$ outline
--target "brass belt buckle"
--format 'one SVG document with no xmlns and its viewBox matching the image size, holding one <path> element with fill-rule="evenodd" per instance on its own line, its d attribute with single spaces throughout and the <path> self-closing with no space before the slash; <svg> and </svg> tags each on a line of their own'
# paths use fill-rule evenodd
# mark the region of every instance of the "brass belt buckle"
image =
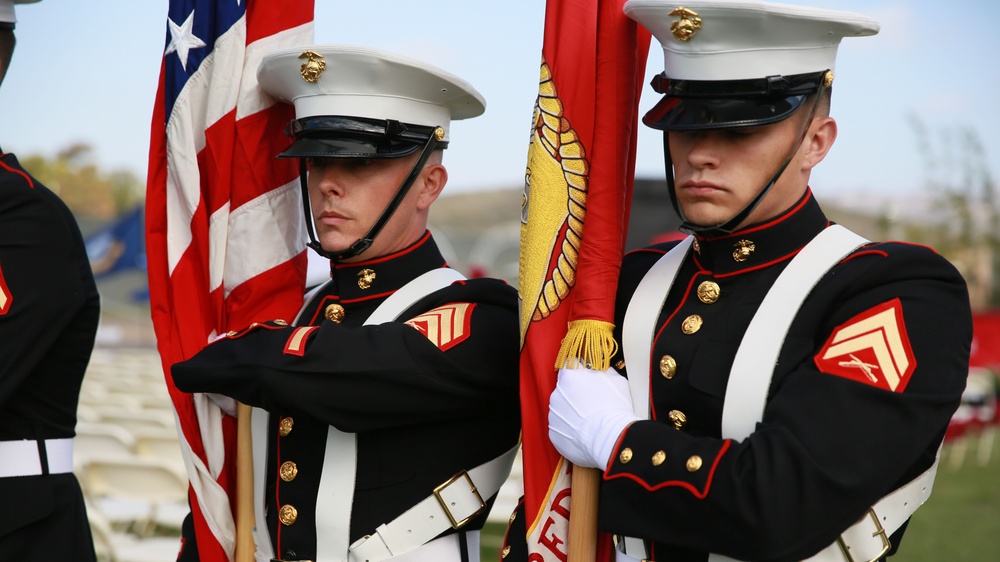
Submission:
<svg viewBox="0 0 1000 562">
<path fill-rule="evenodd" d="M 466 524 L 473 518 L 477 516 L 485 509 L 486 505 L 484 501 L 471 478 L 464 469 L 445 482 L 434 489 L 433 494 L 448 517 L 452 527 L 457 530 Z M 461 479 L 465 479 L 469 489 L 475 496 L 479 504 L 479 508 L 473 513 L 460 521 L 457 520 L 450 510 L 445 499 L 442 497 L 441 492 L 456 482 Z"/>
<path fill-rule="evenodd" d="M 872 534 L 872 538 L 877 536 L 881 538 L 883 547 L 881 552 L 874 558 L 865 562 L 876 562 L 886 554 L 891 548 L 891 544 L 872 506 L 866 513 L 872 520 L 875 526 L 876 531 Z M 842 536 L 838 536 L 837 541 L 848 562 L 856 562 L 842 538 Z"/>
</svg>

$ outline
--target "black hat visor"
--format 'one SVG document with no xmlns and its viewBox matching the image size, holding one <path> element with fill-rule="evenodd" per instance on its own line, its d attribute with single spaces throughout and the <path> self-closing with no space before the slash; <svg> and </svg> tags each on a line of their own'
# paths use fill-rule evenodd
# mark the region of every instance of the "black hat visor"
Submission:
<svg viewBox="0 0 1000 562">
<path fill-rule="evenodd" d="M 653 79 L 653 89 L 666 95 L 643 117 L 643 123 L 651 128 L 667 131 L 689 131 L 759 126 L 778 122 L 787 118 L 801 107 L 809 94 L 818 91 L 826 71 L 821 72 L 790 76 L 774 76 L 761 79 L 720 81 L 669 80 L 661 74 Z"/>
<path fill-rule="evenodd" d="M 286 127 L 286 134 L 297 139 L 278 156 L 282 158 L 312 158 L 316 157 L 389 159 L 403 157 L 417 152 L 435 132 L 436 127 L 407 124 L 392 120 L 382 120 L 343 116 L 313 116 L 291 121 Z M 448 144 L 442 140 L 437 146 L 443 148 Z"/>
</svg>

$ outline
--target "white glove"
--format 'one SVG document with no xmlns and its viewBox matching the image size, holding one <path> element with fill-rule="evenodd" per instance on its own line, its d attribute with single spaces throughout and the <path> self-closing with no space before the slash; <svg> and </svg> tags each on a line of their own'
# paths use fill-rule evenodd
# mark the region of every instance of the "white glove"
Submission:
<svg viewBox="0 0 1000 562">
<path fill-rule="evenodd" d="M 219 407 L 222 411 L 231 416 L 236 417 L 238 410 L 238 404 L 236 400 L 230 397 L 215 393 L 201 393 Z"/>
<path fill-rule="evenodd" d="M 567 459 L 578 466 L 598 468 L 604 470 L 620 435 L 629 424 L 640 419 L 633 411 L 627 380 L 612 369 L 601 371 L 562 368 L 559 372 L 556 387 L 550 398 L 548 419 L 550 440 L 558 451 Z"/>
</svg>

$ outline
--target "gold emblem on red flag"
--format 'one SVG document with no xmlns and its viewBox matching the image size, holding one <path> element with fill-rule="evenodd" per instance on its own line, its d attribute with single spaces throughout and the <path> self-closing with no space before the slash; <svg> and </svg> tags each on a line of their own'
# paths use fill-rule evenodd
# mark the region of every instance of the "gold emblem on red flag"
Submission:
<svg viewBox="0 0 1000 562">
<path fill-rule="evenodd" d="M 917 364 L 905 328 L 900 299 L 894 299 L 859 314 L 834 330 L 824 346 L 817 354 L 814 360 L 820 371 L 839 376 L 895 392 L 903 392 Z"/>
<path fill-rule="evenodd" d="M 326 68 L 326 63 L 323 56 L 311 50 L 305 50 L 298 58 L 303 59 L 307 59 L 300 67 L 300 73 L 304 80 L 311 83 L 316 83 Z"/>
<path fill-rule="evenodd" d="M 688 41 L 692 39 L 702 27 L 702 20 L 699 15 L 694 11 L 684 7 L 677 7 L 668 14 L 671 16 L 678 16 L 680 19 L 671 22 L 670 30 L 675 38 L 680 41 Z"/>
<path fill-rule="evenodd" d="M 445 351 L 457 345 L 470 336 L 471 312 L 474 308 L 475 303 L 453 303 L 439 307 L 405 322 L 405 324 L 415 328 L 437 346 L 441 351 Z"/>
<path fill-rule="evenodd" d="M 564 113 L 563 103 L 558 96 L 550 67 L 543 60 L 540 71 L 540 81 L 522 200 L 520 275 L 521 291 L 525 298 L 521 316 L 522 339 L 529 322 L 541 321 L 558 308 L 574 285 L 585 216 L 590 166 L 583 143 Z"/>
</svg>

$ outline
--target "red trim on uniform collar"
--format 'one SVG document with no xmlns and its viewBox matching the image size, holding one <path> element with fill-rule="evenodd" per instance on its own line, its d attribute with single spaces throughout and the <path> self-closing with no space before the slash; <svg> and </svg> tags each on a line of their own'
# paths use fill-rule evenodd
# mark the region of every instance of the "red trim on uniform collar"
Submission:
<svg viewBox="0 0 1000 562">
<path fill-rule="evenodd" d="M 718 237 L 707 237 L 699 236 L 698 239 L 704 241 L 708 240 L 715 241 L 744 236 L 756 232 L 770 228 L 786 220 L 790 217 L 794 215 L 806 205 L 812 198 L 811 190 L 807 187 L 806 191 L 802 198 L 794 205 L 784 212 L 765 222 Z"/>
<path fill-rule="evenodd" d="M 429 239 L 431 234 L 429 230 L 425 230 L 424 234 L 418 241 L 404 249 L 394 253 L 359 262 L 334 263 L 334 269 L 341 269 L 355 267 L 361 267 L 380 263 L 391 260 L 410 253 L 424 244 Z"/>
</svg>

